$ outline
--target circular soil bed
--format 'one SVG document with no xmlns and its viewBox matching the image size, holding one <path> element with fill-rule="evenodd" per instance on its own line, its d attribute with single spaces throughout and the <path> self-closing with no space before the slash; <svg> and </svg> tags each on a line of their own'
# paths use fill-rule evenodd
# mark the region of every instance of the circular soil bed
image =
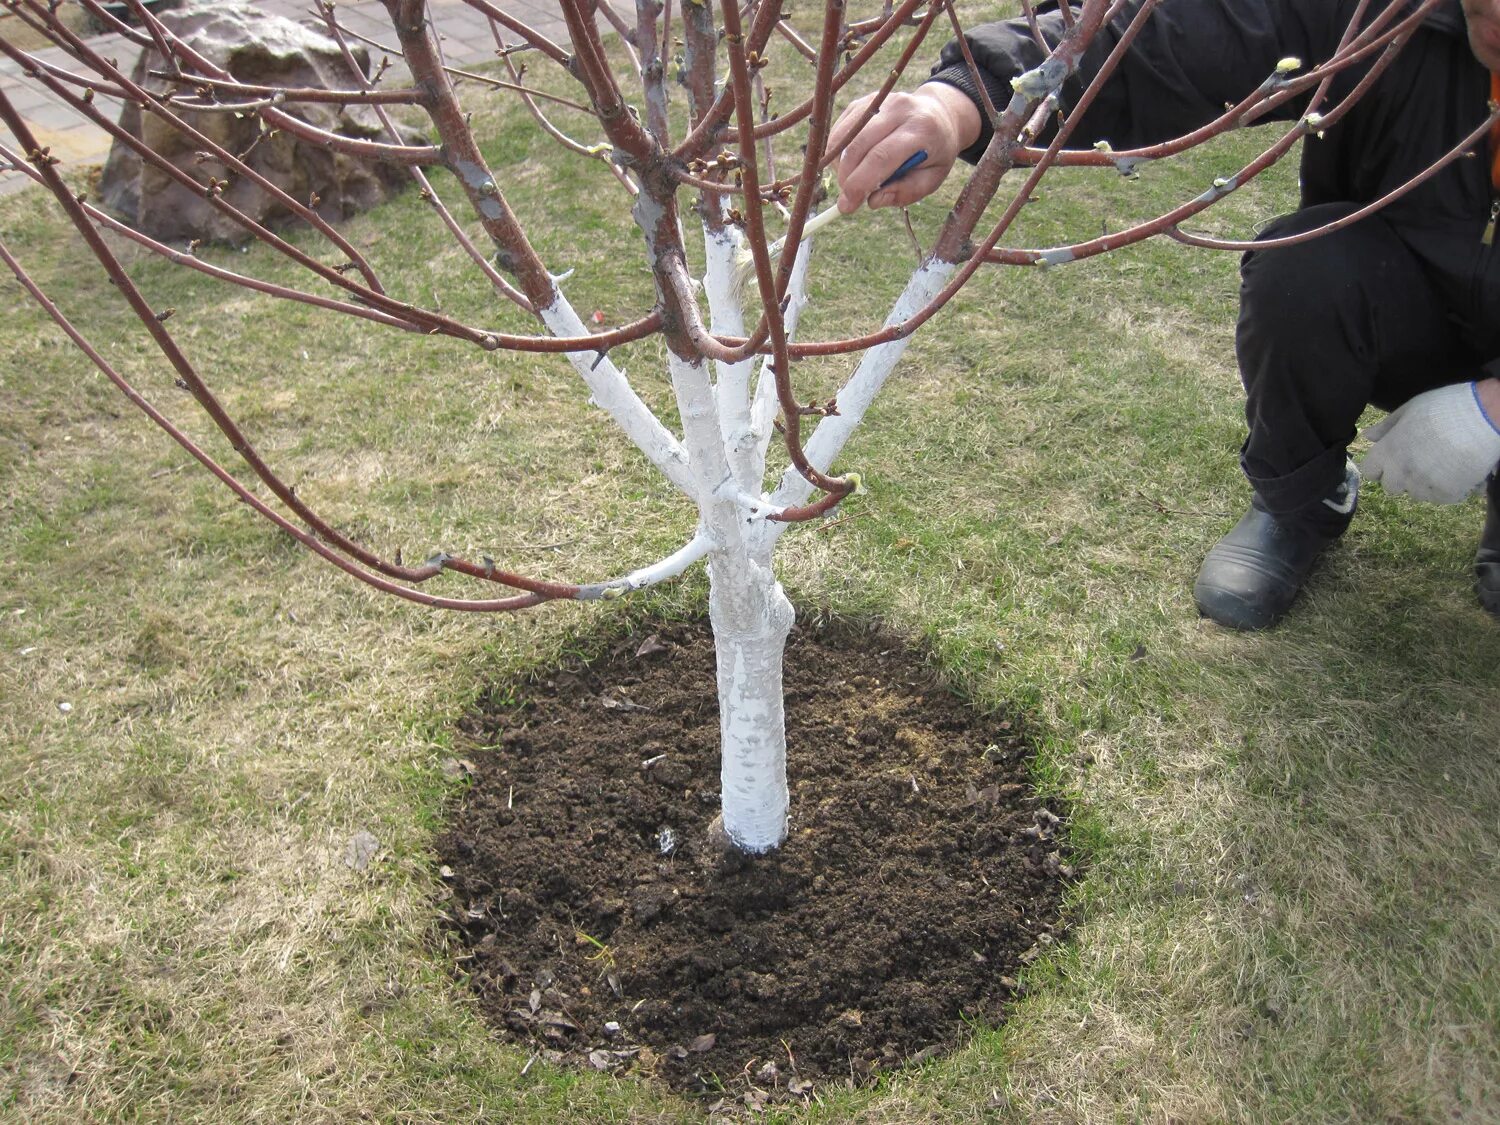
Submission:
<svg viewBox="0 0 1500 1125">
<path fill-rule="evenodd" d="M 820 1084 L 864 1081 L 878 1070 L 926 1058 L 967 1038 L 967 1021 L 1000 1022 L 1019 967 L 1052 940 L 1063 883 L 1071 873 L 1058 854 L 1057 817 L 1028 795 L 1025 744 L 1009 720 L 974 713 L 891 636 L 838 624 L 798 628 L 788 643 L 785 673 L 791 833 L 779 852 L 751 861 L 721 855 L 705 830 L 718 808 L 717 712 L 712 639 L 706 626 L 661 624 L 619 642 L 599 661 L 552 673 L 467 719 L 469 790 L 437 847 L 456 925 L 468 947 L 467 971 L 485 1012 L 503 1030 L 548 1060 L 654 1076 L 679 1090 L 757 1102 L 812 1093 Z"/>
</svg>

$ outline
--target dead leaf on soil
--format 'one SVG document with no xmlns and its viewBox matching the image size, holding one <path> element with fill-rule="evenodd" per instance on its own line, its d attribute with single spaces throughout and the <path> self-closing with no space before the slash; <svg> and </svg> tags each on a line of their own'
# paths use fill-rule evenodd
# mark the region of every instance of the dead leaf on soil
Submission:
<svg viewBox="0 0 1500 1125">
<path fill-rule="evenodd" d="M 449 758 L 443 761 L 441 765 L 441 771 L 445 779 L 452 781 L 457 781 L 474 775 L 477 768 L 473 762 L 467 759 Z"/>
<path fill-rule="evenodd" d="M 608 696 L 601 696 L 600 701 L 602 706 L 608 710 L 617 710 L 631 712 L 650 712 L 653 708 L 625 699 L 618 699 Z"/>
<path fill-rule="evenodd" d="M 589 1052 L 588 1060 L 595 1069 L 604 1071 L 613 1069 L 618 1063 L 614 1052 L 598 1049 Z"/>
<path fill-rule="evenodd" d="M 639 659 L 670 651 L 671 646 L 663 642 L 657 634 L 652 634 L 645 639 L 636 651 L 635 656 Z"/>
<path fill-rule="evenodd" d="M 712 1033 L 708 1033 L 695 1037 L 688 1046 L 689 1050 L 695 1053 L 705 1053 L 713 1049 L 716 1043 L 716 1035 Z"/>
<path fill-rule="evenodd" d="M 991 785 L 981 789 L 977 789 L 970 784 L 967 789 L 965 807 L 970 807 L 978 805 L 993 805 L 998 802 L 1000 794 L 998 785 Z"/>
<path fill-rule="evenodd" d="M 812 1091 L 814 1083 L 810 1080 L 798 1079 L 794 1079 L 789 1082 L 787 1087 L 789 1092 L 794 1095 L 801 1096 L 806 1095 Z"/>
<path fill-rule="evenodd" d="M 345 848 L 344 861 L 347 866 L 356 871 L 365 871 L 379 852 L 380 845 L 376 837 L 368 831 L 362 830 L 350 838 Z"/>
</svg>

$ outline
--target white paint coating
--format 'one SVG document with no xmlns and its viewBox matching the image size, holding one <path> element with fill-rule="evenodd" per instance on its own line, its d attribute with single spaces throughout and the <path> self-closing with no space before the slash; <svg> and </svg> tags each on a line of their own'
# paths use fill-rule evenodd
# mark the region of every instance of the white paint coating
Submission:
<svg viewBox="0 0 1500 1125">
<path fill-rule="evenodd" d="M 759 854 L 779 846 L 786 836 L 789 793 L 786 778 L 786 757 L 782 675 L 785 640 L 794 619 L 793 608 L 768 568 L 743 555 L 738 559 L 719 559 L 711 563 L 710 615 L 714 633 L 720 702 L 722 815 L 725 834 L 739 849 Z"/>
<path fill-rule="evenodd" d="M 607 412 L 624 431 L 629 439 L 683 492 L 696 499 L 695 485 L 689 470 L 687 453 L 638 396 L 607 355 L 601 360 L 596 352 L 567 352 L 567 357 L 591 391 L 594 403 Z M 590 332 L 558 289 L 555 300 L 538 314 L 550 332 L 559 337 L 585 337 Z"/>
<path fill-rule="evenodd" d="M 755 357 L 750 356 L 736 364 L 717 362 L 717 396 L 721 433 L 730 468 L 741 488 L 753 491 L 758 487 L 760 474 L 749 451 L 750 414 L 749 383 Z M 709 303 L 711 329 L 715 335 L 740 337 L 745 334 L 742 302 L 735 280 L 735 265 L 740 241 L 734 229 L 726 226 L 716 233 L 704 228 L 706 265 L 704 288 Z"/>
<path fill-rule="evenodd" d="M 688 361 L 669 352 L 669 369 L 681 413 L 702 523 L 712 544 L 710 560 L 710 614 L 715 640 L 721 731 L 722 820 L 726 834 L 737 847 L 756 854 L 778 846 L 785 835 L 788 802 L 782 698 L 782 653 L 794 612 L 770 569 L 768 556 L 752 557 L 737 490 L 727 463 L 716 403 L 704 361 Z"/>
<path fill-rule="evenodd" d="M 864 414 L 905 351 L 910 338 L 902 337 L 869 349 L 837 396 L 839 415 L 824 418 L 804 447 L 807 458 L 816 468 L 825 473 L 863 418 Z M 929 302 L 940 290 L 955 268 L 953 263 L 929 261 L 915 272 L 885 320 L 886 326 L 902 324 Z M 806 503 L 813 486 L 793 467 L 788 467 L 772 499 L 774 505 L 792 507 Z M 790 524 L 767 523 L 762 533 L 773 542 Z"/>
</svg>

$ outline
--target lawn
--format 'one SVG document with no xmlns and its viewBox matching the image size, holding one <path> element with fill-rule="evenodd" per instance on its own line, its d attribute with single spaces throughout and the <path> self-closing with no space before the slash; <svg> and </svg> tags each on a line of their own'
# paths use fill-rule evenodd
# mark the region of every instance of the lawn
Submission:
<svg viewBox="0 0 1500 1125">
<path fill-rule="evenodd" d="M 1072 802 L 1071 844 L 1086 870 L 1068 905 L 1071 937 L 1033 965 L 1008 1024 L 871 1090 L 827 1091 L 785 1120 L 887 1122 L 1486 1120 L 1500 1110 L 1500 631 L 1468 590 L 1481 506 L 1429 507 L 1368 490 L 1358 519 L 1279 630 L 1237 636 L 1198 619 L 1189 592 L 1199 560 L 1249 499 L 1235 462 L 1243 425 L 1232 355 L 1235 259 L 1163 243 L 1050 270 L 985 271 L 918 339 L 841 463 L 870 485 L 834 526 L 786 535 L 779 565 L 798 612 L 875 616 L 922 643 L 950 681 L 981 705 L 1020 711 L 1037 740 L 1036 784 Z M 443 896 L 430 845 L 464 783 L 450 778 L 459 720 L 478 698 L 565 654 L 594 652 L 644 614 L 690 617 L 703 609 L 702 576 L 622 603 L 550 606 L 494 619 L 424 610 L 354 585 L 252 515 L 126 403 L 8 279 L 0 301 L 0 1117 L 33 1123 L 90 1120 L 697 1121 L 701 1107 L 633 1081 L 556 1070 L 502 1044 L 473 1010 L 438 919 Z M 676 548 L 694 517 L 610 427 L 562 360 L 486 353 L 224 288 L 118 244 L 134 276 L 259 447 L 312 504 L 383 551 L 482 553 L 529 572 L 585 580 L 615 575 Z M 582 312 L 617 324 L 651 305 L 638 236 L 596 165 L 557 155 L 518 107 L 475 95 L 503 189 Z M 0 200 L 0 236 L 128 376 L 227 462 L 232 460 L 40 190 Z M 1112 174 L 1059 175 L 1027 213 L 1018 246 L 1089 236 L 1196 194 L 1270 143 L 1255 131 L 1128 182 Z M 397 291 L 481 323 L 517 327 L 412 192 L 346 228 Z M 807 336 L 874 324 L 914 262 L 899 215 L 842 221 L 820 238 Z M 1204 227 L 1239 235 L 1294 203 L 1294 167 L 1234 194 Z M 671 413 L 659 343 L 615 353 L 653 407 Z M 277 280 L 296 276 L 269 251 L 210 249 L 213 261 Z M 798 382 L 826 398 L 845 366 L 820 360 Z M 348 840 L 364 830 L 380 843 L 366 870 L 345 864 Z M 951 197 L 914 209 L 915 229 L 930 238 Z"/>
</svg>

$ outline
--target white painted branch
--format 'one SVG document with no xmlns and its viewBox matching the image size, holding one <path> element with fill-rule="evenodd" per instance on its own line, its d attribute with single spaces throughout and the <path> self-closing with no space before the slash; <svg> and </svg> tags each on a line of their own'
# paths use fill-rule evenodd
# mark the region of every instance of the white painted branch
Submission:
<svg viewBox="0 0 1500 1125">
<path fill-rule="evenodd" d="M 607 600 L 631 592 L 651 587 L 677 577 L 709 553 L 711 538 L 701 528 L 690 540 L 676 551 L 652 564 L 636 569 L 621 577 L 604 582 L 582 586 L 577 600 Z"/>
<path fill-rule="evenodd" d="M 773 423 L 779 408 L 774 376 L 769 373 L 770 361 L 769 357 L 761 363 L 752 404 L 748 439 L 752 452 L 753 480 L 760 481 L 765 471 L 765 459 L 774 430 Z M 787 288 L 788 303 L 784 316 L 785 333 L 789 341 L 795 340 L 802 311 L 809 302 L 806 290 L 813 240 L 805 237 L 799 247 Z"/>
<path fill-rule="evenodd" d="M 624 375 L 606 355 L 590 352 L 568 352 L 567 357 L 591 391 L 592 401 L 612 417 L 629 438 L 668 479 L 688 496 L 697 500 L 698 490 L 689 467 L 689 458 L 681 443 L 667 430 L 635 392 Z M 590 333 L 559 289 L 554 289 L 555 300 L 537 313 L 555 337 L 585 337 Z"/>
<path fill-rule="evenodd" d="M 749 387 L 754 358 L 750 356 L 737 363 L 717 363 L 717 396 L 722 436 L 730 468 L 742 489 L 758 490 L 762 470 L 756 467 L 749 438 L 752 429 Z M 737 337 L 746 335 L 740 290 L 736 284 L 737 262 L 741 241 L 733 227 L 727 225 L 717 231 L 704 227 L 706 267 L 704 285 L 709 304 L 712 330 L 715 335 Z"/>
<path fill-rule="evenodd" d="M 774 515 L 781 515 L 782 509 L 773 506 L 764 495 L 756 495 L 739 488 L 734 481 L 728 480 L 719 490 L 719 495 L 736 503 L 744 512 L 746 520 L 757 521 L 764 520 Z"/>
<path fill-rule="evenodd" d="M 823 418 L 804 448 L 808 461 L 822 472 L 827 473 L 836 457 L 861 421 L 866 411 L 907 348 L 909 336 L 875 346 L 865 353 L 855 371 L 837 395 L 838 415 Z M 952 263 L 928 261 L 915 272 L 885 320 L 887 326 L 902 324 L 929 301 L 941 288 L 956 266 Z M 784 508 L 804 504 L 811 494 L 812 485 L 793 468 L 788 468 L 771 502 Z M 763 526 L 763 532 L 772 543 L 790 525 L 772 522 Z"/>
<path fill-rule="evenodd" d="M 702 359 L 688 360 L 668 350 L 668 365 L 684 430 L 684 439 L 693 482 L 691 493 L 718 548 L 728 546 L 729 542 L 722 537 L 711 509 L 727 502 L 719 493 L 722 486 L 733 479 L 725 457 L 723 441 L 720 433 L 718 408 L 708 375 L 708 364 Z"/>
</svg>

